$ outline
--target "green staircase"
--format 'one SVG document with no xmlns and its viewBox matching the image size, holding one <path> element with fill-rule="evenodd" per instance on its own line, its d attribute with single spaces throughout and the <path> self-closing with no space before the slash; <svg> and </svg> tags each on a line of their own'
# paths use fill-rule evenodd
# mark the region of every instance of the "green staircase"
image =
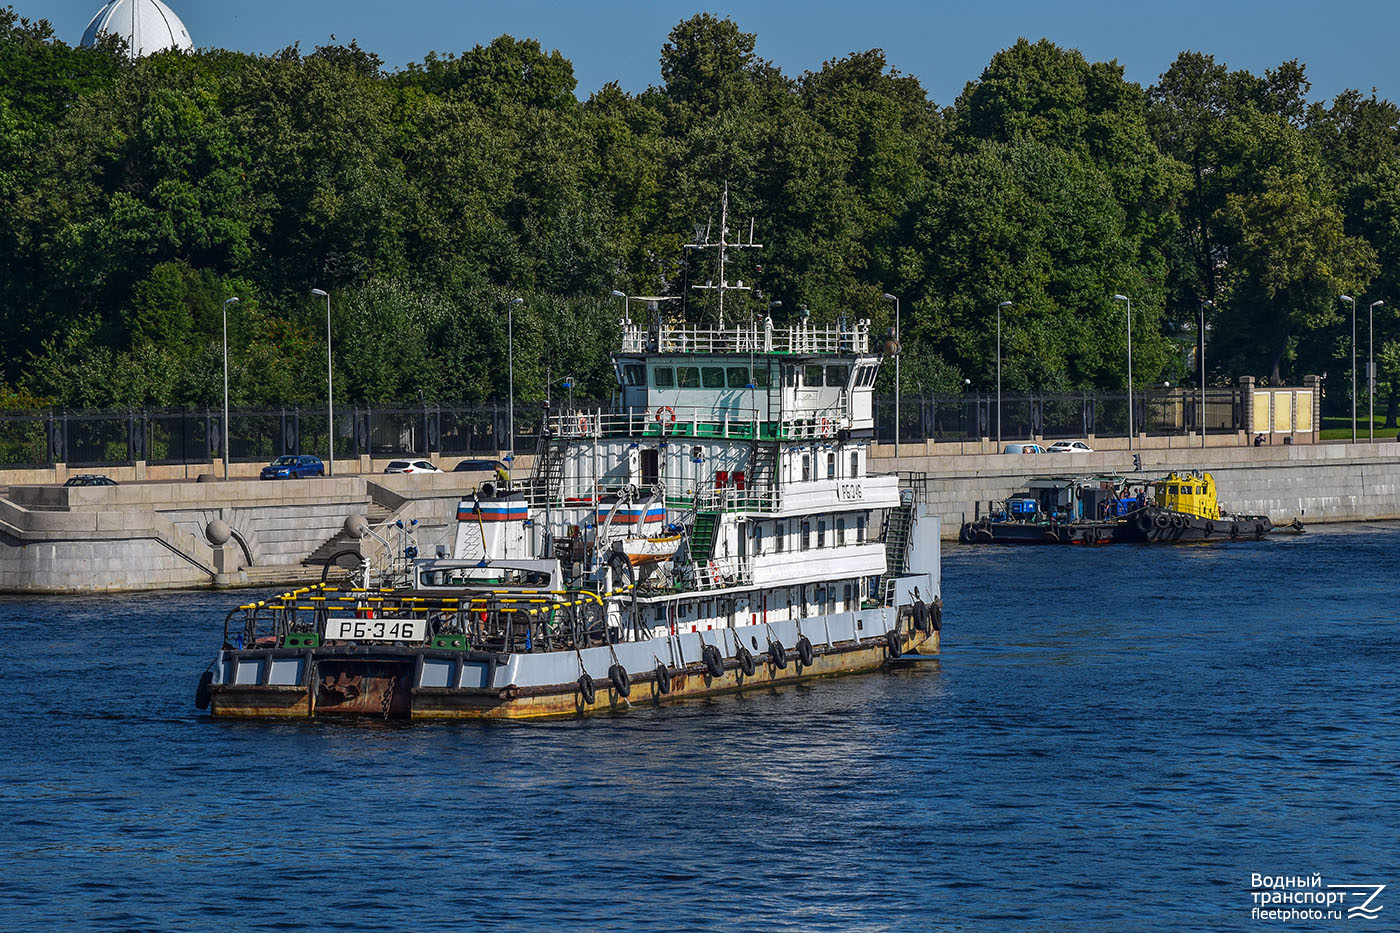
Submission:
<svg viewBox="0 0 1400 933">
<path fill-rule="evenodd" d="M 696 564 L 702 564 L 711 559 L 713 552 L 714 536 L 717 520 L 717 513 L 705 511 L 701 511 L 696 514 L 695 519 L 690 529 L 689 540 L 690 560 Z"/>
</svg>

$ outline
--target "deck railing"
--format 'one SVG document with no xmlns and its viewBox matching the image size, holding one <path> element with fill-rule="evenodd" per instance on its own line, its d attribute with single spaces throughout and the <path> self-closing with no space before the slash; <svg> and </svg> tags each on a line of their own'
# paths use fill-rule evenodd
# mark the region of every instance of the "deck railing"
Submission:
<svg viewBox="0 0 1400 933">
<path fill-rule="evenodd" d="M 663 323 L 647 326 L 631 321 L 622 321 L 622 353 L 648 352 L 712 354 L 719 353 L 762 353 L 836 355 L 865 354 L 869 352 L 869 320 L 863 319 L 850 324 L 813 325 L 806 323 L 777 327 L 766 317 L 762 322 L 755 320 L 728 325 L 708 324 L 675 324 Z"/>
</svg>

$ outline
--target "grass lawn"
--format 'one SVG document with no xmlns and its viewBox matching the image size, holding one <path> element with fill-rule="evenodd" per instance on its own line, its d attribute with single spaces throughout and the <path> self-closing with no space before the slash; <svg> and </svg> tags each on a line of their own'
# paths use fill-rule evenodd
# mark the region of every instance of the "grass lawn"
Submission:
<svg viewBox="0 0 1400 933">
<path fill-rule="evenodd" d="M 1343 416 L 1323 416 L 1320 440 L 1350 440 L 1352 436 L 1351 418 L 1348 414 Z M 1396 440 L 1399 429 L 1395 427 L 1385 428 L 1383 417 L 1377 416 L 1374 422 L 1374 432 L 1376 440 Z M 1368 440 L 1368 425 L 1364 414 L 1359 412 L 1356 429 L 1358 440 Z"/>
</svg>

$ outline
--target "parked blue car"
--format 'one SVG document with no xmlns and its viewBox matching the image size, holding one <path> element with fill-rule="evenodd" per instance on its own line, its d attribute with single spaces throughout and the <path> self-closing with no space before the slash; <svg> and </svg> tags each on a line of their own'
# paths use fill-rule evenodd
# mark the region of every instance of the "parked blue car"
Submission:
<svg viewBox="0 0 1400 933">
<path fill-rule="evenodd" d="M 306 455 L 297 456 L 287 455 L 279 458 L 269 465 L 263 468 L 261 472 L 261 479 L 278 479 L 297 478 L 313 476 L 325 476 L 324 463 L 317 457 Z"/>
</svg>

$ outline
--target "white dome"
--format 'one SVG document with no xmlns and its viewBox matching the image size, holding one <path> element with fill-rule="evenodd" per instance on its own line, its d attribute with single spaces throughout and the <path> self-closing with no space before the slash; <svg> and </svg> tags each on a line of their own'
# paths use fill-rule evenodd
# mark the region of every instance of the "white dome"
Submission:
<svg viewBox="0 0 1400 933">
<path fill-rule="evenodd" d="M 89 23 L 80 44 L 86 47 L 93 46 L 101 35 L 110 34 L 119 36 L 127 41 L 132 59 L 172 48 L 182 51 L 189 51 L 194 47 L 188 31 L 176 14 L 160 0 L 108 0 Z"/>
</svg>

